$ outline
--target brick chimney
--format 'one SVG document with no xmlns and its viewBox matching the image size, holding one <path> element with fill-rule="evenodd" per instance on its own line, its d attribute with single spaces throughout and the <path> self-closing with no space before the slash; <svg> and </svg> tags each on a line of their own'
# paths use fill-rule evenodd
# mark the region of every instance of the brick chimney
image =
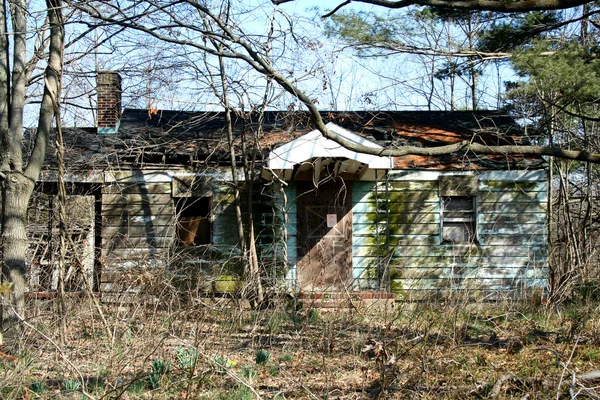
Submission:
<svg viewBox="0 0 600 400">
<path fill-rule="evenodd" d="M 98 71 L 97 76 L 97 130 L 98 134 L 115 134 L 117 131 L 121 116 L 121 77 L 117 72 L 111 71 Z"/>
</svg>

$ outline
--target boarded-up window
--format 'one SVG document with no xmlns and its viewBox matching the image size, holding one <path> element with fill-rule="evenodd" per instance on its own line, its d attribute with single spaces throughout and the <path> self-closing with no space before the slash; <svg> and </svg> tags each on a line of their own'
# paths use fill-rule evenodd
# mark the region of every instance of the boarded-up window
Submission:
<svg viewBox="0 0 600 400">
<path fill-rule="evenodd" d="M 475 242 L 475 226 L 476 222 L 475 201 L 475 197 L 465 196 L 442 196 L 442 242 L 447 243 L 470 243 Z"/>
<path fill-rule="evenodd" d="M 196 246 L 210 244 L 212 239 L 210 213 L 211 207 L 211 197 L 184 197 L 176 200 L 177 232 L 178 241 L 180 246 Z"/>
</svg>

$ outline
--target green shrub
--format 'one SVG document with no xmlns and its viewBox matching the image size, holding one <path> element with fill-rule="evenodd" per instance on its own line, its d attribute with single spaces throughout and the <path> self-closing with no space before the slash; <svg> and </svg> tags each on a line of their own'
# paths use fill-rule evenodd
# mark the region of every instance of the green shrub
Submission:
<svg viewBox="0 0 600 400">
<path fill-rule="evenodd" d="M 152 362 L 152 370 L 148 378 L 149 386 L 152 388 L 157 388 L 162 380 L 167 377 L 170 372 L 171 372 L 171 368 L 170 363 L 165 361 L 161 359 L 157 359 Z"/>
<path fill-rule="evenodd" d="M 63 380 L 62 385 L 63 390 L 70 391 L 76 391 L 80 390 L 81 386 L 81 382 L 78 380 L 73 379 L 69 379 L 67 380 Z"/>
<path fill-rule="evenodd" d="M 267 350 L 261 349 L 260 349 L 256 351 L 256 355 L 255 360 L 256 358 L 256 363 L 260 365 L 264 365 L 268 362 L 270 358 L 270 354 Z"/>
<path fill-rule="evenodd" d="M 32 382 L 30 386 L 30 390 L 34 393 L 38 395 L 41 395 L 48 390 L 48 388 L 44 382 L 38 381 L 34 381 L 36 382 Z"/>
<path fill-rule="evenodd" d="M 192 369 L 196 365 L 198 358 L 198 354 L 196 350 L 191 348 L 177 348 L 176 351 L 176 355 L 179 367 L 183 369 Z"/>
</svg>

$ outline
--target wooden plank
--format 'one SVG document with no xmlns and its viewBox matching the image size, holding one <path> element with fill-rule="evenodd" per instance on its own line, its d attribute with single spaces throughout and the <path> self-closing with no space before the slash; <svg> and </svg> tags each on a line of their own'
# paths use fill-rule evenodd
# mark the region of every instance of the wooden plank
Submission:
<svg viewBox="0 0 600 400">
<path fill-rule="evenodd" d="M 375 202 L 376 197 L 380 200 L 386 200 L 392 203 L 410 203 L 414 202 L 418 203 L 423 202 L 439 202 L 439 196 L 437 191 L 417 191 L 413 192 L 405 191 L 392 191 L 388 193 L 382 192 L 375 194 L 374 192 L 368 199 L 368 201 Z"/>
<path fill-rule="evenodd" d="M 417 267 L 411 268 L 400 266 L 390 266 L 390 274 L 393 279 L 408 279 L 431 278 L 461 278 L 470 279 L 477 278 L 481 279 L 494 278 L 518 277 L 522 276 L 535 277 L 546 277 L 548 273 L 548 264 L 541 263 L 522 266 L 517 264 L 501 265 L 491 265 L 481 266 L 470 264 L 458 264 L 450 266 L 441 264 L 434 267 L 422 268 Z"/>
<path fill-rule="evenodd" d="M 148 213 L 138 210 L 138 212 L 134 215 L 128 213 L 124 213 L 120 215 L 104 215 L 102 219 L 104 226 L 131 226 L 152 224 L 158 226 L 174 225 L 176 222 L 175 216 L 171 214 L 164 214 L 144 215 Z"/>
<path fill-rule="evenodd" d="M 509 182 L 518 181 L 547 181 L 547 170 L 543 169 L 538 170 L 534 170 L 522 171 L 515 170 L 507 171 L 484 171 L 479 174 L 479 181 L 505 181 Z"/>
<path fill-rule="evenodd" d="M 172 246 L 156 247 L 145 246 L 143 247 L 112 247 L 108 249 L 103 249 L 103 256 L 115 259 L 139 261 L 148 259 L 157 258 L 157 255 L 164 256 L 166 257 Z M 103 277 L 106 272 L 103 271 Z"/>
<path fill-rule="evenodd" d="M 531 287 L 541 287 L 545 286 L 545 279 L 523 277 L 514 279 L 508 278 L 472 279 L 418 279 L 394 280 L 391 282 L 392 292 L 401 288 L 404 290 L 443 289 L 452 290 L 498 290 L 502 291 L 515 290 Z"/>
<path fill-rule="evenodd" d="M 482 259 L 478 259 L 471 262 L 456 262 L 438 261 L 444 258 L 436 257 L 429 259 L 425 259 L 431 262 L 424 262 L 423 257 L 405 257 L 393 258 L 389 261 L 384 257 L 378 258 L 374 256 L 355 256 L 353 258 L 353 267 L 361 269 L 374 268 L 378 265 L 389 268 L 393 276 L 405 276 L 405 274 L 412 274 L 439 275 L 444 271 L 448 274 L 454 271 L 458 272 L 471 269 L 476 270 L 483 268 L 491 270 L 510 269 L 527 269 L 548 271 L 548 264 L 546 258 L 535 259 L 517 258 L 497 258 L 483 259 L 486 262 L 480 262 Z"/>
<path fill-rule="evenodd" d="M 545 225 L 547 217 L 547 213 L 510 213 L 496 214 L 480 213 L 478 216 L 478 224 L 488 224 L 507 225 L 514 224 L 532 224 Z"/>
<path fill-rule="evenodd" d="M 420 224 L 416 225 L 410 224 L 406 224 L 395 226 L 388 228 L 384 221 L 378 224 L 373 223 L 369 224 L 355 224 L 353 227 L 353 231 L 355 235 L 367 236 L 384 235 L 390 234 L 397 235 L 415 234 L 424 235 L 435 235 L 439 234 L 439 224 Z"/>
<path fill-rule="evenodd" d="M 546 235 L 546 226 L 543 224 L 506 224 L 484 223 L 478 225 L 478 232 L 480 237 L 484 235 Z"/>
<path fill-rule="evenodd" d="M 399 202 L 387 204 L 388 203 L 382 201 L 379 208 L 381 212 L 385 212 L 389 207 L 389 211 L 393 213 L 408 213 L 412 212 L 433 213 L 440 213 L 440 201 L 426 202 Z M 376 203 L 374 202 L 364 202 L 353 205 L 353 212 L 364 213 L 375 212 L 376 208 Z"/>
<path fill-rule="evenodd" d="M 158 226 L 150 225 L 124 225 L 122 226 L 103 226 L 101 236 L 104 238 L 110 238 L 120 236 L 133 238 L 134 237 L 172 237 L 175 231 L 175 227 L 171 225 L 156 225 Z"/>
<path fill-rule="evenodd" d="M 438 213 L 426 213 L 416 212 L 398 213 L 390 212 L 389 214 L 383 213 L 376 213 L 373 212 L 369 213 L 353 213 L 353 223 L 355 224 L 381 222 L 387 222 L 390 224 L 424 223 L 439 223 L 440 217 Z"/>
<path fill-rule="evenodd" d="M 373 181 L 370 185 L 357 188 L 353 186 L 353 200 L 361 199 L 370 194 L 374 194 L 376 192 L 385 196 L 386 193 L 427 192 L 438 193 L 438 181 L 398 181 L 396 182 L 391 182 L 386 186 L 384 182 L 379 182 L 376 186 Z"/>
<path fill-rule="evenodd" d="M 175 238 L 173 237 L 152 237 L 154 238 L 140 237 L 114 236 L 116 237 L 106 237 L 102 239 L 103 254 L 109 254 L 108 252 L 118 248 L 125 249 L 141 248 L 164 249 L 168 249 L 173 245 Z"/>
<path fill-rule="evenodd" d="M 522 257 L 474 257 L 466 259 L 455 257 L 434 256 L 428 257 L 403 257 L 399 254 L 389 260 L 389 267 L 403 269 L 426 269 L 453 268 L 457 269 L 466 268 L 481 268 L 485 267 L 492 268 L 537 268 L 547 266 L 547 258 L 543 257 L 536 258 Z M 371 258 L 376 258 L 375 252 L 367 256 Z"/>
<path fill-rule="evenodd" d="M 102 212 L 103 217 L 117 221 L 121 219 L 127 220 L 131 217 L 144 217 L 153 216 L 157 217 L 160 216 L 173 217 L 175 212 L 174 208 L 172 204 L 144 205 L 137 204 L 128 207 L 111 205 L 113 206 L 103 207 Z"/>
<path fill-rule="evenodd" d="M 492 203 L 508 203 L 521 202 L 544 203 L 548 201 L 548 197 L 546 192 L 524 192 L 517 191 L 513 192 L 488 192 L 480 193 L 477 200 L 481 203 L 491 202 Z"/>
<path fill-rule="evenodd" d="M 102 191 L 103 194 L 138 194 L 142 193 L 159 194 L 171 194 L 171 185 L 167 182 L 160 182 L 156 183 L 148 182 L 149 183 L 141 182 L 126 182 L 121 184 L 117 183 L 108 184 L 103 186 Z"/>
<path fill-rule="evenodd" d="M 102 201 L 103 205 L 125 205 L 129 206 L 135 204 L 166 204 L 171 203 L 171 196 L 167 194 L 147 194 L 131 193 L 129 194 L 104 194 L 102 197 Z"/>
<path fill-rule="evenodd" d="M 158 183 L 156 182 L 170 183 L 173 171 L 163 170 L 158 170 L 154 171 L 148 170 L 112 170 L 105 172 L 104 180 L 106 183 L 117 182 L 149 182 Z"/>
<path fill-rule="evenodd" d="M 471 171 L 451 171 L 453 172 L 434 170 L 424 170 L 420 171 L 406 170 L 390 170 L 387 178 L 391 181 L 437 181 L 441 175 L 476 175 L 476 173 Z"/>
<path fill-rule="evenodd" d="M 378 265 L 384 266 L 388 265 L 383 258 L 369 257 L 359 257 L 355 256 L 352 258 L 353 268 L 361 270 L 365 270 L 371 268 L 377 268 Z"/>
<path fill-rule="evenodd" d="M 101 171 L 91 171 L 86 169 L 77 171 L 77 170 L 69 168 L 69 170 L 65 172 L 64 178 L 65 182 L 78 184 L 85 183 L 104 183 L 104 173 Z M 43 170 L 40 175 L 39 182 L 57 182 L 58 178 L 58 172 L 55 170 Z"/>
<path fill-rule="evenodd" d="M 449 257 L 546 257 L 547 250 L 545 246 L 513 246 L 509 247 L 501 246 L 458 245 L 445 245 L 423 245 L 389 246 L 390 252 L 406 257 L 444 256 Z M 353 245 L 355 248 L 368 247 L 377 247 L 377 243 L 375 237 L 353 237 Z M 385 247 L 385 237 L 380 237 L 380 247 Z"/>
<path fill-rule="evenodd" d="M 478 203 L 478 212 L 481 213 L 546 213 L 547 207 L 547 202 L 509 202 L 507 203 Z"/>
<path fill-rule="evenodd" d="M 389 181 L 389 190 L 392 191 L 396 190 L 401 191 L 438 191 L 438 180 L 432 181 Z"/>
<path fill-rule="evenodd" d="M 486 182 L 480 182 L 479 190 L 483 192 L 488 191 L 513 191 L 534 192 L 541 191 L 546 192 L 548 189 L 548 183 L 545 181 L 527 181 L 523 182 L 515 181 L 488 181 Z"/>
<path fill-rule="evenodd" d="M 389 235 L 389 243 L 390 247 L 398 246 L 423 245 L 438 245 L 440 241 L 439 235 Z M 357 243 L 357 245 L 367 242 L 372 243 L 376 243 L 376 236 L 372 234 L 353 233 L 353 243 Z M 379 238 L 380 244 L 385 244 L 386 236 L 385 229 L 380 232 Z"/>
<path fill-rule="evenodd" d="M 538 245 L 543 246 L 547 245 L 547 237 L 545 232 L 542 234 L 502 234 L 498 233 L 484 234 L 480 233 L 478 237 L 480 244 L 490 246 L 509 246 L 532 245 Z"/>
<path fill-rule="evenodd" d="M 140 269 L 161 268 L 165 267 L 167 264 L 164 259 L 158 258 L 151 258 L 140 260 L 132 260 L 120 258 L 115 258 L 107 256 L 103 264 L 103 268 L 108 269 Z"/>
<path fill-rule="evenodd" d="M 390 235 L 390 246 L 418 245 L 436 245 L 440 243 L 440 237 L 437 233 L 436 235 Z"/>
</svg>

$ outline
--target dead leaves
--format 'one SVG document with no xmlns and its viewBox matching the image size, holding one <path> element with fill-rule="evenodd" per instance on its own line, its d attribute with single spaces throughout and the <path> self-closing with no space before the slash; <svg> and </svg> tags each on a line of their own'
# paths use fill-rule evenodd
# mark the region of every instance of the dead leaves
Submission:
<svg viewBox="0 0 600 400">
<path fill-rule="evenodd" d="M 386 366 L 390 366 L 396 363 L 396 358 L 394 354 L 387 351 L 383 343 L 383 342 L 375 340 L 376 339 L 368 338 L 364 343 L 362 347 L 361 352 L 363 358 L 369 360 L 374 360 L 379 363 Z"/>
</svg>

